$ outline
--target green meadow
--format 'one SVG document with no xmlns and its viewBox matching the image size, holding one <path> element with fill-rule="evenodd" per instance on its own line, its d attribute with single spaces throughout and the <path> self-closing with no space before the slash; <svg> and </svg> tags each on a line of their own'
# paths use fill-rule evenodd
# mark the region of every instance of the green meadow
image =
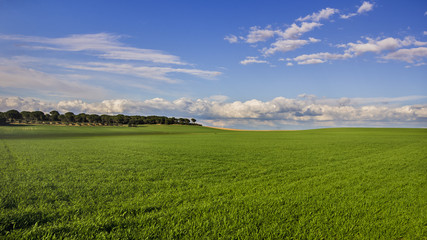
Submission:
<svg viewBox="0 0 427 240">
<path fill-rule="evenodd" d="M 119 127 L 25 126 L 0 126 L 0 239 L 263 239 L 427 239 L 427 129 L 320 129 L 316 130 L 259 132 L 251 131 L 230 131 L 194 126 L 147 125 L 135 128 Z"/>
</svg>

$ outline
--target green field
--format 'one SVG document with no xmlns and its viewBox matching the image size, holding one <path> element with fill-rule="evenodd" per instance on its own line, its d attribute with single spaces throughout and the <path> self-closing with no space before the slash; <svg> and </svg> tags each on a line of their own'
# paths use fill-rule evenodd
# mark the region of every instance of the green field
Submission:
<svg viewBox="0 0 427 240">
<path fill-rule="evenodd" d="M 0 238 L 13 239 L 69 238 L 132 239 L 427 239 L 427 129 L 327 129 L 281 132 L 245 132 L 227 131 L 195 126 L 141 126 L 136 128 L 118 127 L 13 126 L 0 128 Z"/>
</svg>

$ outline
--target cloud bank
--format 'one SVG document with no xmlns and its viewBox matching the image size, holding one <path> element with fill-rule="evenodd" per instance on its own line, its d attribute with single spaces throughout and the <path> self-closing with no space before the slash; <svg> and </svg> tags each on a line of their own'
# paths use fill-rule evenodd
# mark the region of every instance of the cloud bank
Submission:
<svg viewBox="0 0 427 240">
<path fill-rule="evenodd" d="M 54 109 L 64 113 L 70 111 L 76 113 L 117 114 L 121 113 L 128 114 L 149 115 L 153 114 L 182 117 L 195 117 L 201 122 L 213 126 L 260 128 L 280 128 L 285 129 L 290 126 L 299 126 L 299 128 L 305 128 L 325 126 L 402 126 L 427 127 L 427 104 L 408 104 L 408 102 L 420 101 L 425 102 L 427 96 L 414 96 L 395 98 L 343 98 L 339 99 L 321 98 L 311 95 L 301 95 L 296 99 L 281 97 L 274 98 L 270 101 L 262 101 L 255 99 L 243 101 L 226 102 L 227 98 L 223 96 L 216 96 L 204 99 L 195 99 L 182 98 L 171 101 L 160 98 L 155 98 L 142 101 L 138 101 L 123 99 L 116 99 L 90 103 L 80 100 L 48 102 L 33 98 L 5 97 L 0 97 L 0 112 L 12 109 L 32 111 L 38 110 L 48 112 Z"/>
</svg>

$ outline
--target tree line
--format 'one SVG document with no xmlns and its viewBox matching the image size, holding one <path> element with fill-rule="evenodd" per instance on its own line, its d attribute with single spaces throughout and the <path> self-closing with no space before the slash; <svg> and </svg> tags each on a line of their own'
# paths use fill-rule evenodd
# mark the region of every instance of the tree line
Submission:
<svg viewBox="0 0 427 240">
<path fill-rule="evenodd" d="M 131 127 L 143 124 L 167 124 L 196 125 L 196 119 L 192 118 L 191 119 L 160 116 L 144 116 L 134 115 L 130 116 L 121 114 L 115 115 L 102 115 L 81 113 L 75 114 L 72 112 L 67 112 L 61 115 L 58 111 L 54 110 L 46 114 L 41 111 L 24 111 L 10 110 L 5 112 L 0 112 L 0 125 L 4 125 L 12 123 L 35 123 L 44 124 L 89 125 L 103 125 L 110 126 L 127 125 Z"/>
</svg>

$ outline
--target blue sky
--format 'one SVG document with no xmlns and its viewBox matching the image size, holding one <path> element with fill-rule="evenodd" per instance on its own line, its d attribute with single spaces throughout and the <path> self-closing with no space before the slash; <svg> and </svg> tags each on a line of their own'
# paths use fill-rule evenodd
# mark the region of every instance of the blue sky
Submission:
<svg viewBox="0 0 427 240">
<path fill-rule="evenodd" d="M 195 117 L 204 125 L 257 129 L 300 129 L 318 127 L 349 126 L 427 127 L 427 1 L 407 1 L 243 1 L 97 1 L 14 1 L 0 0 L 0 112 L 10 109 L 27 110 L 89 112 L 97 113 L 154 114 L 183 117 Z"/>
</svg>

